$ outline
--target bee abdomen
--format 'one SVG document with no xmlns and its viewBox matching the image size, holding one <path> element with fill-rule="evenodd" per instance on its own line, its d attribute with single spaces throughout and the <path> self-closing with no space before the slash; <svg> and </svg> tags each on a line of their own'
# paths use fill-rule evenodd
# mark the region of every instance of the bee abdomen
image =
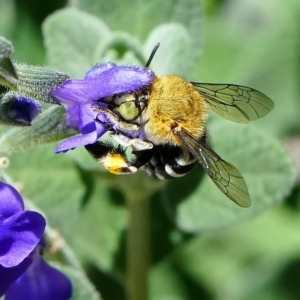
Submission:
<svg viewBox="0 0 300 300">
<path fill-rule="evenodd" d="M 195 163 L 185 166 L 177 165 L 172 165 L 166 164 L 164 169 L 167 174 L 172 177 L 181 177 L 185 175 L 191 170 Z"/>
<path fill-rule="evenodd" d="M 193 168 L 196 163 L 196 161 L 191 154 L 187 153 L 182 149 L 177 147 L 162 147 L 152 158 L 149 162 L 144 165 L 144 169 L 148 175 L 155 177 L 162 180 L 167 180 L 175 178 L 184 176 Z"/>
</svg>

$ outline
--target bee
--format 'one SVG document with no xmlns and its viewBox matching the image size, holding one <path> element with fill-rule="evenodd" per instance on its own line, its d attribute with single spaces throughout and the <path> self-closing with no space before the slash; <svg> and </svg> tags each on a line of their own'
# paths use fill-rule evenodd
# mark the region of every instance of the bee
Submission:
<svg viewBox="0 0 300 300">
<path fill-rule="evenodd" d="M 273 109 L 274 105 L 273 101 L 265 95 L 258 91 L 248 87 L 230 84 L 219 84 L 188 82 L 180 77 L 172 75 L 156 75 L 152 83 L 147 87 L 132 93 L 114 95 L 98 100 L 108 104 L 108 109 L 96 106 L 93 108 L 106 117 L 107 122 L 105 125 L 113 140 L 119 143 L 117 147 L 109 142 L 98 141 L 85 147 L 97 161 L 104 165 L 106 169 L 115 174 L 132 174 L 141 168 L 150 175 L 163 180 L 181 177 L 188 173 L 196 163 L 200 163 L 206 173 L 220 190 L 230 199 L 241 207 L 249 207 L 251 202 L 247 186 L 244 179 L 238 170 L 230 163 L 224 160 L 210 148 L 207 142 L 206 123 L 209 108 L 226 119 L 239 123 L 246 123 L 263 117 Z M 158 43 L 153 50 L 145 67 L 148 68 L 159 45 Z M 128 147 L 132 148 L 133 159 L 129 159 L 125 151 Z"/>
</svg>

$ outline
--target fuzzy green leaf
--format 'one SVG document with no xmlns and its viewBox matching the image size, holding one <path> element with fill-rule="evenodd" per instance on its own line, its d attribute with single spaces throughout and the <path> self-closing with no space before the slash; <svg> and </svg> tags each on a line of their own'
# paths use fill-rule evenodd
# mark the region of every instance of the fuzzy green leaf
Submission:
<svg viewBox="0 0 300 300">
<path fill-rule="evenodd" d="M 90 173 L 81 171 L 69 158 L 67 154 L 54 155 L 54 146 L 47 145 L 38 147 L 24 153 L 11 155 L 9 173 L 22 188 L 24 196 L 29 199 L 44 212 L 50 225 L 60 232 L 77 255 L 81 256 L 84 261 L 89 261 L 102 269 L 112 270 L 115 263 L 115 258 L 123 241 L 123 233 L 125 229 L 126 217 L 124 207 L 119 204 L 121 195 L 110 188 L 104 178 L 100 180 Z M 74 297 L 81 297 L 73 299 L 98 299 L 98 294 L 92 289 L 85 276 L 75 269 L 71 280 L 75 286 Z M 83 207 L 81 206 L 84 202 L 88 203 Z M 80 280 L 85 287 L 79 285 Z M 64 272 L 70 277 L 70 272 Z"/>
<path fill-rule="evenodd" d="M 16 16 L 15 7 L 15 3 L 9 0 L 2 0 L 0 3 L 0 11 L 6 13 L 3 13 L 0 19 L 0 22 L 1 34 L 7 36 L 11 33 L 15 20 Z"/>
<path fill-rule="evenodd" d="M 298 289 L 297 273 L 299 262 L 299 248 L 300 244 L 299 233 L 299 220 L 297 212 L 282 208 L 278 208 L 268 212 L 261 217 L 241 226 L 230 229 L 194 237 L 180 247 L 171 255 L 153 269 L 150 276 L 151 294 L 156 296 L 152 299 L 174 299 L 186 299 L 186 291 L 192 287 L 191 292 L 199 295 L 205 291 L 210 293 L 210 297 L 201 294 L 201 299 L 218 299 L 223 300 L 231 299 L 235 300 L 246 299 L 296 299 L 299 294 Z M 288 289 L 286 287 L 288 279 Z"/>
<path fill-rule="evenodd" d="M 122 1 L 118 0 L 108 1 L 97 1 L 89 0 L 85 1 L 79 0 L 71 0 L 70 3 L 74 6 L 84 10 L 102 19 L 114 30 L 120 30 L 128 32 L 137 38 L 142 42 L 146 41 L 149 35 L 150 40 L 147 41 L 145 49 L 145 56 L 149 54 L 156 43 L 161 42 L 161 55 L 165 60 L 164 66 L 169 65 L 169 57 L 173 58 L 171 69 L 162 69 L 163 73 L 175 71 L 179 76 L 187 73 L 199 59 L 201 52 L 202 39 L 201 32 L 201 10 L 199 0 L 192 0 L 188 1 L 182 0 L 162 1 L 156 0 L 151 2 L 144 0 L 140 1 L 128 0 Z M 169 27 L 169 23 L 178 23 L 177 27 Z M 179 48 L 177 44 L 179 40 L 182 43 Z M 184 69 L 179 68 L 184 63 Z M 156 72 L 154 65 L 151 68 Z"/>
<path fill-rule="evenodd" d="M 181 0 L 162 1 L 156 0 L 150 2 L 145 0 L 138 1 L 132 0 L 126 0 L 122 1 L 118 0 L 106 1 L 80 0 L 70 0 L 71 5 L 81 9 L 97 16 L 104 20 L 113 30 L 123 30 L 128 32 L 142 40 L 146 38 L 149 32 L 156 26 L 165 22 L 179 22 L 186 26 L 192 33 L 193 37 L 197 36 L 199 43 L 200 16 L 201 12 L 200 5 L 198 0 L 193 0 L 189 1 Z"/>
<path fill-rule="evenodd" d="M 193 42 L 191 37 L 189 33 L 185 27 L 179 23 L 166 23 L 158 26 L 150 33 L 144 46 L 144 52 L 150 54 L 154 46 L 160 41 L 160 47 L 157 52 L 151 64 L 151 68 L 157 73 L 163 75 L 167 74 L 182 75 L 186 74 L 190 68 L 190 63 L 189 65 L 191 50 L 193 46 Z"/>
<path fill-rule="evenodd" d="M 69 136 L 76 134 L 76 130 L 66 127 L 65 120 L 65 108 L 62 106 L 54 105 L 47 109 L 33 120 L 32 125 L 28 127 L 24 128 L 14 128 L 10 130 L 5 132 L 1 137 L 0 142 L 0 153 L 5 154 L 9 153 L 16 152 L 27 149 L 32 148 L 38 145 L 55 141 L 58 141 Z"/>
<path fill-rule="evenodd" d="M 89 184 L 86 191 L 85 197 L 90 197 L 72 230 L 68 235 L 68 239 L 70 243 L 83 258 L 98 266 L 100 268 L 106 270 L 114 270 L 116 256 L 118 255 L 123 241 L 123 234 L 126 229 L 126 218 L 125 209 L 122 203 L 124 199 L 121 193 L 117 191 L 107 184 L 105 178 L 96 176 L 86 173 L 86 180 Z"/>
<path fill-rule="evenodd" d="M 161 263 L 151 271 L 150 282 L 150 300 L 181 300 L 188 299 L 188 291 L 186 285 L 188 284 L 183 280 L 183 276 L 178 271 L 168 260 L 166 263 Z"/>
<path fill-rule="evenodd" d="M 72 283 L 73 291 L 72 300 L 87 300 L 85 299 L 94 300 L 100 300 L 102 299 L 99 294 L 89 281 L 85 274 L 82 272 L 70 267 L 68 267 L 55 263 L 53 266 L 60 269 L 64 274 L 68 276 Z"/>
<path fill-rule="evenodd" d="M 51 225 L 54 228 L 59 228 L 61 235 L 72 231 L 73 226 L 79 216 L 80 212 L 81 201 L 85 194 L 85 186 L 79 174 L 76 166 L 66 155 L 60 154 L 54 154 L 55 145 L 43 145 L 21 153 L 16 153 L 9 156 L 10 162 L 10 166 L 8 170 L 9 175 L 17 182 L 22 185 L 23 195 L 30 200 L 45 213 Z"/>
<path fill-rule="evenodd" d="M 204 23 L 205 43 L 202 56 L 190 77 L 191 81 L 240 84 L 252 87 L 268 95 L 275 102 L 275 108 L 269 118 L 264 118 L 252 125 L 266 129 L 271 133 L 281 137 L 299 131 L 300 125 L 299 111 L 300 107 L 299 102 L 299 28 L 298 24 L 299 16 L 299 4 L 295 5 L 297 1 L 291 1 L 287 2 L 280 0 L 262 2 L 249 0 L 244 1 L 232 0 L 224 8 L 219 10 L 215 17 L 206 18 Z"/>
<path fill-rule="evenodd" d="M 24 194 L 29 199 L 46 214 L 50 224 L 53 228 L 57 228 L 77 254 L 81 255 L 85 260 L 89 260 L 105 269 L 112 268 L 116 254 L 119 250 L 126 224 L 125 210 L 122 204 L 124 200 L 121 193 L 112 188 L 104 177 L 100 177 L 98 173 L 94 174 L 83 170 L 72 161 L 67 154 L 54 154 L 54 145 L 44 145 L 22 153 L 9 156 L 10 162 L 9 175 L 23 186 Z"/>
<path fill-rule="evenodd" d="M 98 48 L 103 46 L 111 34 L 109 29 L 102 21 L 95 17 L 79 10 L 68 8 L 57 12 L 50 16 L 45 22 L 43 26 L 43 30 L 45 37 L 45 42 L 48 53 L 48 61 L 51 66 L 68 73 L 79 78 L 83 76 L 85 72 L 98 62 L 97 59 Z"/>
</svg>

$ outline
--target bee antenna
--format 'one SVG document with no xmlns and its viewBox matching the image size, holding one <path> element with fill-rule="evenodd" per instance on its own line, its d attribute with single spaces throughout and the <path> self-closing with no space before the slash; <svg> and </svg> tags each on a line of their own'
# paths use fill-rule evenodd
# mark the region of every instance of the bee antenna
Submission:
<svg viewBox="0 0 300 300">
<path fill-rule="evenodd" d="M 156 52 L 160 45 L 160 43 L 157 43 L 154 47 L 148 60 L 146 64 L 145 65 L 146 68 L 148 68 Z"/>
</svg>

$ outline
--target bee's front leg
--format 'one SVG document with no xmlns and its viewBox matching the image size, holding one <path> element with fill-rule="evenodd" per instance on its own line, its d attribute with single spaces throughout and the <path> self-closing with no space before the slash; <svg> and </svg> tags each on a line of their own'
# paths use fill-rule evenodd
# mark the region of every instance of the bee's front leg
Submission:
<svg viewBox="0 0 300 300">
<path fill-rule="evenodd" d="M 127 132 L 137 132 L 139 128 L 140 127 L 136 124 L 130 123 L 122 120 L 120 117 L 110 110 L 102 107 L 96 106 L 92 106 L 93 109 L 100 112 L 101 113 L 105 116 L 108 121 L 109 125 L 111 125 L 115 130 L 119 130 Z M 99 122 L 103 122 L 101 120 L 97 119 Z"/>
<path fill-rule="evenodd" d="M 111 132 L 110 135 L 117 143 L 125 147 L 132 147 L 133 150 L 136 151 L 148 150 L 153 148 L 153 144 L 151 143 L 138 138 L 132 138 L 120 132 L 114 131 L 115 132 Z"/>
<path fill-rule="evenodd" d="M 93 106 L 94 109 L 102 113 L 106 118 L 111 126 L 115 130 L 110 132 L 110 136 L 119 144 L 125 147 L 132 147 L 136 151 L 148 150 L 153 148 L 153 144 L 149 142 L 143 140 L 139 138 L 134 138 L 129 135 L 130 132 L 134 133 L 138 131 L 139 127 L 138 125 L 121 120 L 121 118 L 113 112 L 111 110 L 96 106 Z M 128 131 L 128 134 L 123 133 Z"/>
</svg>

